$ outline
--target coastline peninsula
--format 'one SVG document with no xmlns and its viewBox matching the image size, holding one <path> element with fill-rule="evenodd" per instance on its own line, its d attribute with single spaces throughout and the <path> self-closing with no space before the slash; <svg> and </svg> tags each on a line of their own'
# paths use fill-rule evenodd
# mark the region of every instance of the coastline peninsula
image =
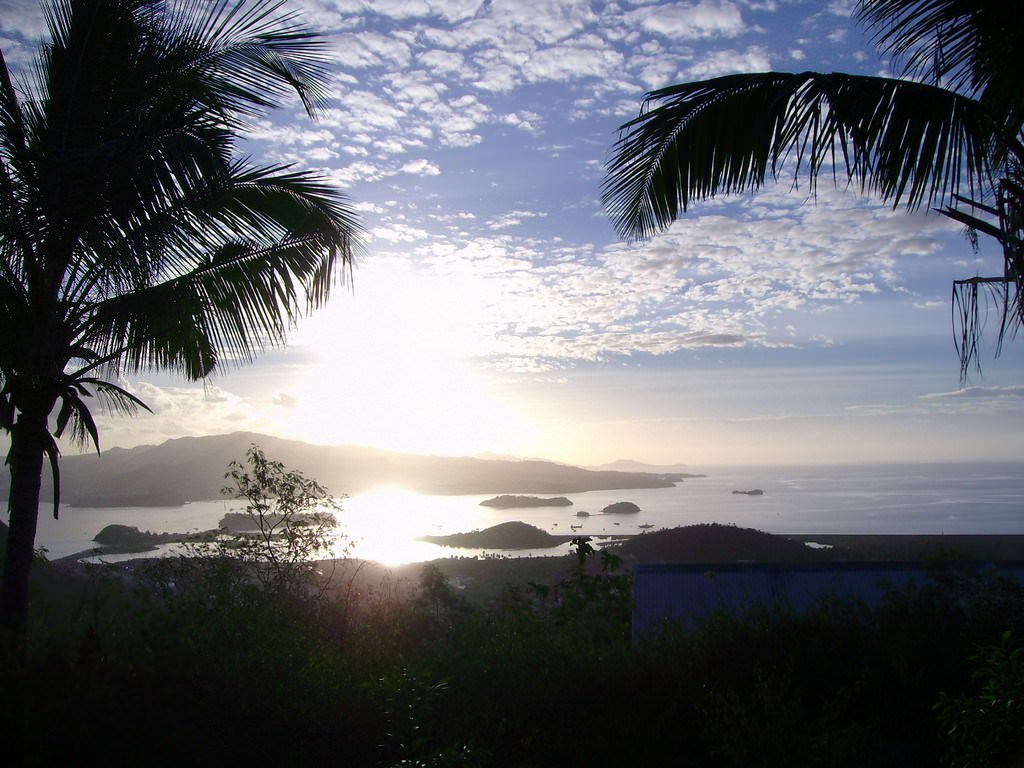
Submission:
<svg viewBox="0 0 1024 768">
<path fill-rule="evenodd" d="M 86 454 L 63 457 L 61 468 L 61 502 L 77 507 L 178 506 L 186 502 L 220 500 L 225 471 L 231 462 L 241 460 L 252 445 L 259 445 L 270 458 L 317 481 L 334 494 L 356 495 L 384 487 L 400 487 L 423 495 L 461 495 L 518 494 L 555 495 L 591 491 L 673 487 L 683 476 L 669 473 L 593 469 L 541 460 L 494 459 L 407 454 L 354 445 L 320 446 L 253 433 L 241 432 L 224 435 L 172 439 L 157 445 L 110 449 L 99 455 Z M 53 500 L 52 482 L 47 474 L 43 481 L 41 501 Z M 0 495 L 9 492 L 9 475 L 0 473 Z"/>
<path fill-rule="evenodd" d="M 573 502 L 564 496 L 548 498 L 542 498 L 534 496 L 528 496 L 503 494 L 480 502 L 480 506 L 484 506 L 499 509 L 554 507 L 572 506 Z"/>
</svg>

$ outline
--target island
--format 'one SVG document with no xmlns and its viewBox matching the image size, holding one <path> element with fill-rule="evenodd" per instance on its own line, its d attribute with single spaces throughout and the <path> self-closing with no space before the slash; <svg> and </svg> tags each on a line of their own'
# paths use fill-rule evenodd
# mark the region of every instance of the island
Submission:
<svg viewBox="0 0 1024 768">
<path fill-rule="evenodd" d="M 639 513 L 640 509 L 639 506 L 632 502 L 626 501 L 612 503 L 601 510 L 601 514 L 626 514 Z"/>
<path fill-rule="evenodd" d="M 445 535 L 431 535 L 422 537 L 418 540 L 445 546 L 463 548 L 509 549 L 529 549 L 552 548 L 572 539 L 567 536 L 554 536 L 534 526 L 518 521 L 512 521 L 493 526 L 480 531 L 475 531 Z"/>
<path fill-rule="evenodd" d="M 104 554 L 140 553 L 156 551 L 160 544 L 181 542 L 187 538 L 187 534 L 173 533 L 155 533 L 148 531 L 140 531 L 137 527 L 119 524 L 111 524 L 104 527 L 92 540 L 101 545 Z"/>
<path fill-rule="evenodd" d="M 533 496 L 511 495 L 500 495 L 480 502 L 480 505 L 502 509 L 519 508 L 570 506 L 574 503 L 565 497 L 542 498 Z"/>
</svg>

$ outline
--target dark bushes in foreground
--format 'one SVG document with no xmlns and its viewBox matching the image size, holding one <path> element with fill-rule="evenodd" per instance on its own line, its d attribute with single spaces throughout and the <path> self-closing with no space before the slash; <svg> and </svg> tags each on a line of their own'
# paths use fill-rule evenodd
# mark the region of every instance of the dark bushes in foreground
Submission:
<svg viewBox="0 0 1024 768">
<path fill-rule="evenodd" d="M 829 600 L 806 615 L 764 606 L 743 615 L 715 614 L 687 632 L 670 627 L 634 646 L 629 633 L 629 582 L 611 560 L 585 568 L 569 558 L 560 584 L 513 584 L 486 606 L 468 604 L 435 567 L 427 565 L 418 585 L 382 583 L 307 596 L 256 588 L 216 570 L 236 567 L 221 560 L 187 564 L 145 580 L 99 570 L 90 610 L 32 634 L 24 653 L 9 652 L 2 674 L 4 740 L 28 765 L 88 759 L 117 765 L 285 763 L 357 766 L 539 766 L 556 765 L 805 766 L 1010 765 L 1019 744 L 1024 597 L 1018 587 L 989 577 L 965 577 L 951 564 L 923 588 L 894 594 L 872 610 L 854 601 Z"/>
</svg>

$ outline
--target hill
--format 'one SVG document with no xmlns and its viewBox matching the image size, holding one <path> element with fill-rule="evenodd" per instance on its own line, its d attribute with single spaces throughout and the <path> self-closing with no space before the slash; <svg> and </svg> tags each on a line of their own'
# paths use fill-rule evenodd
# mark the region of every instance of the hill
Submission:
<svg viewBox="0 0 1024 768">
<path fill-rule="evenodd" d="M 502 509 L 548 507 L 555 506 L 572 506 L 573 502 L 567 498 L 563 497 L 543 498 L 532 496 L 502 495 L 479 502 L 479 505 Z"/>
<path fill-rule="evenodd" d="M 224 435 L 171 439 L 159 445 L 109 449 L 103 453 L 64 457 L 61 462 L 61 501 L 77 506 L 173 506 L 187 502 L 220 499 L 230 461 L 244 461 L 245 453 L 252 444 L 260 445 L 267 457 L 320 482 L 333 494 L 358 494 L 382 487 L 399 487 L 418 493 L 440 495 L 477 494 L 562 494 L 595 490 L 670 487 L 674 482 L 662 474 L 614 471 L 597 471 L 540 460 L 498 460 L 405 454 L 358 446 L 320 446 L 253 433 L 241 432 Z M 43 478 L 43 499 L 52 499 L 52 488 L 48 471 Z M 7 495 L 9 472 L 0 473 L 0 494 Z"/>
<path fill-rule="evenodd" d="M 718 524 L 698 524 L 639 535 L 625 541 L 615 548 L 627 565 L 638 563 L 713 563 L 743 561 L 772 562 L 802 562 L 835 559 L 835 553 L 828 550 L 814 550 L 797 539 L 734 526 Z"/>
<path fill-rule="evenodd" d="M 695 474 L 688 471 L 688 467 L 682 464 L 662 465 L 653 465 L 633 460 L 622 459 L 601 465 L 588 465 L 587 469 L 654 473 L 669 475 L 681 478 L 700 478 L 707 476 L 704 474 Z"/>
<path fill-rule="evenodd" d="M 421 540 L 444 546 L 467 548 L 523 549 L 556 547 L 572 537 L 554 536 L 534 526 L 518 521 L 511 521 L 493 526 L 483 530 L 445 535 L 424 536 Z"/>
<path fill-rule="evenodd" d="M 769 562 L 825 562 L 829 561 L 872 562 L 967 560 L 998 562 L 1024 559 L 1024 535 L 848 535 L 842 534 L 780 535 L 735 526 L 712 523 L 685 526 L 637 535 L 611 546 L 628 566 L 639 563 L 673 564 L 723 563 L 740 561 Z"/>
</svg>

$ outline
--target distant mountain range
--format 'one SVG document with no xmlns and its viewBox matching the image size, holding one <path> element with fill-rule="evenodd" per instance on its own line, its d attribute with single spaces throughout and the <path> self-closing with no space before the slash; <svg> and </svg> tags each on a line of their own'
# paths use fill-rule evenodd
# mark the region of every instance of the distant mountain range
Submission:
<svg viewBox="0 0 1024 768">
<path fill-rule="evenodd" d="M 669 487 L 683 478 L 683 474 L 589 469 L 540 460 L 491 459 L 403 454 L 360 446 L 320 446 L 253 433 L 241 432 L 224 435 L 171 439 L 159 445 L 109 449 L 100 454 L 69 455 L 61 459 L 61 501 L 76 506 L 175 506 L 186 502 L 220 499 L 230 461 L 244 462 L 246 452 L 252 444 L 259 445 L 267 457 L 322 483 L 332 494 L 358 494 L 382 487 L 400 487 L 413 492 L 440 495 L 479 494 L 562 494 L 598 490 Z M 43 499 L 52 500 L 52 486 L 47 470 L 43 479 Z M 0 473 L 0 492 L 6 498 L 10 473 Z"/>
<path fill-rule="evenodd" d="M 587 469 L 602 471 L 618 471 L 652 473 L 669 474 L 678 475 L 682 477 L 705 477 L 705 474 L 692 474 L 686 471 L 686 466 L 681 464 L 665 465 L 652 465 L 633 460 L 621 459 L 607 464 L 586 466 Z"/>
</svg>

